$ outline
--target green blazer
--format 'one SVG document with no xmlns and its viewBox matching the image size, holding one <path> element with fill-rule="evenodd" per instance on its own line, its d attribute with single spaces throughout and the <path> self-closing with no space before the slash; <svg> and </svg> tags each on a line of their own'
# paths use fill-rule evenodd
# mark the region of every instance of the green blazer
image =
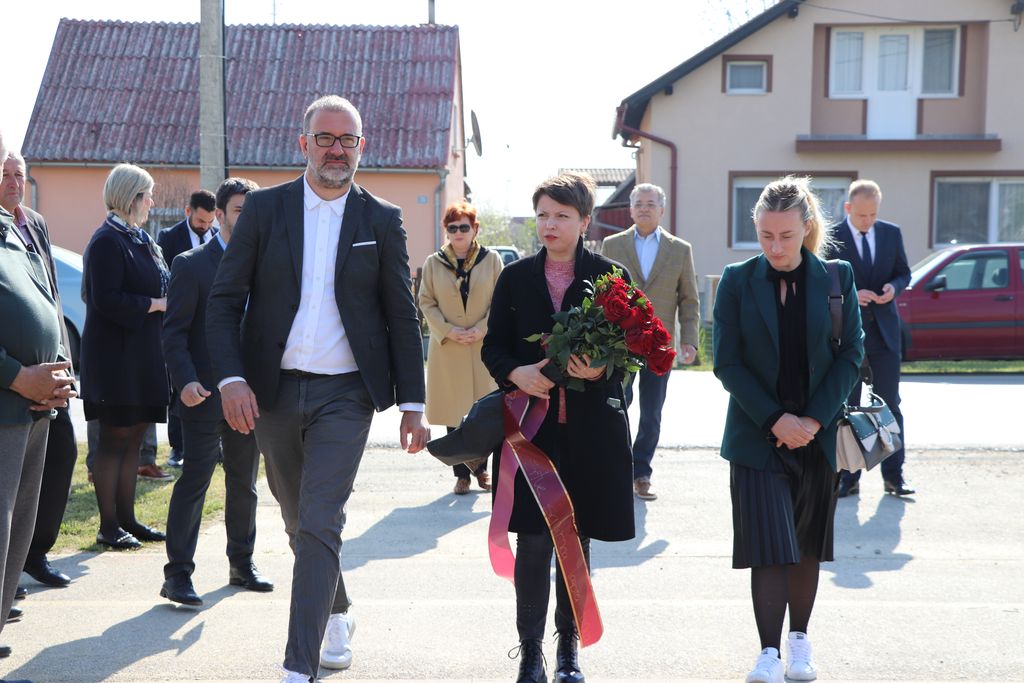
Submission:
<svg viewBox="0 0 1024 683">
<path fill-rule="evenodd" d="M 771 416 L 782 408 L 777 391 L 780 357 L 777 308 L 774 286 L 767 278 L 768 263 L 763 254 L 743 262 L 730 265 L 725 268 L 716 293 L 713 334 L 714 372 L 730 395 L 721 452 L 722 457 L 732 462 L 757 469 L 764 468 L 773 449 L 765 424 Z M 857 381 L 864 352 L 860 313 L 850 264 L 840 260 L 840 281 L 844 297 L 842 341 L 838 355 L 833 355 L 830 340 L 832 326 L 828 305 L 830 278 L 823 261 L 804 249 L 803 257 L 808 260 L 806 274 L 809 387 L 806 416 L 816 419 L 822 426 L 817 438 L 834 470 L 837 421 L 843 404 Z"/>
<path fill-rule="evenodd" d="M 0 424 L 7 425 L 27 423 L 47 415 L 29 411 L 31 402 L 9 388 L 23 366 L 30 366 L 62 359 L 59 316 L 44 263 L 39 254 L 27 251 L 10 214 L 0 208 L 0 322 Z M 50 411 L 50 417 L 55 416 L 55 411 Z"/>
</svg>

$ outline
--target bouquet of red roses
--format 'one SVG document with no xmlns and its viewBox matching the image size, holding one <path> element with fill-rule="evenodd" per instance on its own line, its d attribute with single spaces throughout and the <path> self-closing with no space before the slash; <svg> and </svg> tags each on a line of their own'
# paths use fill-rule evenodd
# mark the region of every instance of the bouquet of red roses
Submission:
<svg viewBox="0 0 1024 683">
<path fill-rule="evenodd" d="M 546 357 L 564 372 L 569 363 L 570 355 L 589 356 L 591 367 L 605 367 L 605 376 L 609 379 L 618 368 L 632 374 L 646 366 L 656 374 L 662 375 L 671 370 L 675 356 L 670 335 L 658 317 L 654 315 L 653 305 L 640 289 L 625 281 L 620 268 L 613 268 L 612 273 L 602 275 L 593 283 L 587 283 L 587 294 L 580 305 L 553 314 L 555 323 L 550 333 L 536 334 L 526 338 L 527 341 L 539 341 L 545 349 Z M 567 387 L 581 391 L 585 389 L 584 381 L 578 378 L 567 377 Z"/>
</svg>

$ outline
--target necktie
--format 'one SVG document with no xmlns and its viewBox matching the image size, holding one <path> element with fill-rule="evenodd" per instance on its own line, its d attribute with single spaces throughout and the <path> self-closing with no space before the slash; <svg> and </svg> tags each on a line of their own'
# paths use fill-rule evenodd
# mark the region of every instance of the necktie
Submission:
<svg viewBox="0 0 1024 683">
<path fill-rule="evenodd" d="M 206 233 L 203 233 L 199 234 L 199 239 L 200 245 L 201 245 L 205 244 L 206 238 Z"/>
<path fill-rule="evenodd" d="M 867 233 L 860 233 L 862 244 L 861 254 L 863 263 L 868 270 L 872 269 L 873 261 L 871 251 L 867 236 Z"/>
</svg>

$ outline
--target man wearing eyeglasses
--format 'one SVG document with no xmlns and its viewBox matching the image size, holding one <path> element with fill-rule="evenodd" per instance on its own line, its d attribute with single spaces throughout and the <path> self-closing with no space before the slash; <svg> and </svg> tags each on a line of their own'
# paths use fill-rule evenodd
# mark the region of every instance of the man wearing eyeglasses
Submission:
<svg viewBox="0 0 1024 683">
<path fill-rule="evenodd" d="M 697 355 L 699 315 L 699 302 L 691 245 L 661 228 L 659 224 L 665 210 L 665 193 L 659 186 L 643 182 L 630 193 L 630 213 L 635 225 L 620 233 L 606 238 L 602 245 L 602 253 L 609 258 L 623 264 L 641 289 L 653 303 L 655 312 L 671 335 L 673 344 L 679 343 L 679 361 L 687 365 L 693 363 Z M 670 373 L 659 376 L 644 368 L 635 379 L 640 402 L 640 418 L 633 449 L 634 471 L 634 494 L 642 500 L 654 501 L 657 495 L 651 483 L 653 457 L 660 438 L 660 424 Z M 632 403 L 634 389 L 632 383 L 626 393 L 627 402 Z"/>
<path fill-rule="evenodd" d="M 358 110 L 344 98 L 326 95 L 307 107 L 298 143 L 307 163 L 304 175 L 291 183 L 249 193 L 211 290 L 207 313 L 208 345 L 219 350 L 213 361 L 226 421 L 241 434 L 253 430 L 266 460 L 270 488 L 280 504 L 295 558 L 283 682 L 296 683 L 316 677 L 319 665 L 336 669 L 349 668 L 353 657 L 350 642 L 354 626 L 340 566 L 341 537 L 347 503 L 369 432 L 372 414 L 398 403 L 401 411 L 400 444 L 411 453 L 422 449 L 429 431 L 423 419 L 425 392 L 419 324 L 411 291 L 407 247 L 400 209 L 372 195 L 352 181 L 366 143 Z"/>
</svg>

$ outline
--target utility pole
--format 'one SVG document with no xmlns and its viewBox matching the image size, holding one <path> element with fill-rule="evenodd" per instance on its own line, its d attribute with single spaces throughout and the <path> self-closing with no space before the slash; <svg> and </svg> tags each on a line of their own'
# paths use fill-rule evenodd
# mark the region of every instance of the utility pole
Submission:
<svg viewBox="0 0 1024 683">
<path fill-rule="evenodd" d="M 226 177 L 227 161 L 224 83 L 225 60 L 224 55 L 224 0 L 201 0 L 199 61 L 200 143 L 200 186 L 213 192 Z"/>
</svg>

